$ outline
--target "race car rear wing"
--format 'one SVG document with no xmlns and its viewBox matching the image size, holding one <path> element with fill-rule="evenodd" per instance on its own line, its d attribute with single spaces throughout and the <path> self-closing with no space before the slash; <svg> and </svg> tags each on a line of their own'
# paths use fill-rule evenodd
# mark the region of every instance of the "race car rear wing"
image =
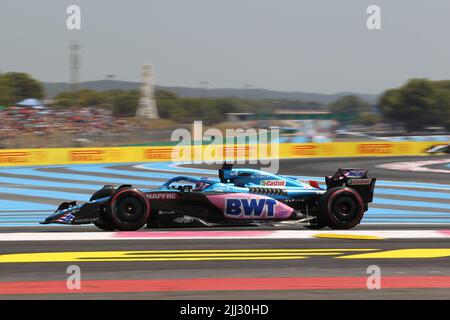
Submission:
<svg viewBox="0 0 450 320">
<path fill-rule="evenodd" d="M 332 176 L 325 177 L 326 184 L 328 189 L 341 186 L 348 187 L 356 190 L 361 196 L 365 203 L 369 203 L 373 201 L 373 197 L 376 180 L 376 178 L 371 178 L 367 176 L 368 171 L 367 169 L 345 168 L 341 168 Z"/>
</svg>

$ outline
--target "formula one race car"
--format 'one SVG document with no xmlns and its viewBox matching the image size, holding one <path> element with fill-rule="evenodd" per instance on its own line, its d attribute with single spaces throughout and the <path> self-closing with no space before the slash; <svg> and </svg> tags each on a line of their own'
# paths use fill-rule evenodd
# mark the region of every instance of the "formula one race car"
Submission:
<svg viewBox="0 0 450 320">
<path fill-rule="evenodd" d="M 425 152 L 429 154 L 436 154 L 443 153 L 450 154 L 450 144 L 440 144 L 438 145 L 434 145 L 426 149 Z"/>
<path fill-rule="evenodd" d="M 93 194 L 89 202 L 78 205 L 74 202 L 66 202 L 61 204 L 54 214 L 48 217 L 42 224 L 58 223 L 75 225 L 93 223 L 102 230 L 123 230 L 128 231 L 140 229 L 146 225 L 150 228 L 167 227 L 232 226 L 286 223 L 300 223 L 311 229 L 319 229 L 327 226 L 333 229 L 349 229 L 359 224 L 364 214 L 368 209 L 368 203 L 372 202 L 376 179 L 367 177 L 367 169 L 340 169 L 332 176 L 325 177 L 326 189 L 322 189 L 316 181 L 301 181 L 296 178 L 278 175 L 252 169 L 233 169 L 231 164 L 224 164 L 219 171 L 220 182 L 207 178 L 197 178 L 182 176 L 174 177 L 163 184 L 159 189 L 148 191 L 140 190 L 130 185 L 123 185 L 117 188 L 108 185 Z"/>
</svg>

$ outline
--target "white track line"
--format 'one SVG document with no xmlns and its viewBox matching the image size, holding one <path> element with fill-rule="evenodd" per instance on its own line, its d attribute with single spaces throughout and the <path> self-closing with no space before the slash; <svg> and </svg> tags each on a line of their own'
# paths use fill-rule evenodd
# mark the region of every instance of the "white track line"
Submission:
<svg viewBox="0 0 450 320">
<path fill-rule="evenodd" d="M 425 167 L 429 165 L 440 164 L 450 163 L 450 159 L 440 159 L 438 160 L 414 161 L 402 162 L 398 162 L 378 165 L 377 167 L 385 169 L 405 171 L 425 172 L 444 173 L 450 173 L 450 170 L 440 169 L 436 169 Z"/>
<path fill-rule="evenodd" d="M 385 239 L 425 239 L 450 238 L 450 230 L 347 230 L 343 231 L 329 230 L 320 231 L 304 230 L 244 230 L 240 231 L 164 231 L 122 232 L 52 232 L 26 233 L 0 233 L 0 242 L 39 241 L 81 241 L 86 240 L 90 241 L 123 240 L 178 240 L 182 239 L 189 240 L 222 239 L 220 240 L 241 239 L 313 239 L 317 236 L 324 235 L 374 237 Z"/>
</svg>

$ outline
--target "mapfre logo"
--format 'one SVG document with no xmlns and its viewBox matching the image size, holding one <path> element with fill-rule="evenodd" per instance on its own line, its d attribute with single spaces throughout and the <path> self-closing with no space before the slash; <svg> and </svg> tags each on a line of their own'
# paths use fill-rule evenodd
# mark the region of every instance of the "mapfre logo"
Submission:
<svg viewBox="0 0 450 320">
<path fill-rule="evenodd" d="M 71 151 L 70 154 L 70 160 L 73 161 L 104 161 L 103 154 L 104 156 L 103 151 L 99 150 L 80 150 L 76 151 Z"/>
<path fill-rule="evenodd" d="M 149 159 L 150 160 L 154 159 L 171 160 L 172 150 L 171 148 L 152 148 L 150 149 L 146 149 L 144 155 L 145 159 Z"/>
<path fill-rule="evenodd" d="M 164 193 L 148 193 L 147 196 L 148 199 L 156 199 L 169 200 L 173 200 L 178 199 L 179 195 L 178 193 L 174 192 L 166 192 Z"/>
<path fill-rule="evenodd" d="M 392 152 L 392 145 L 388 144 L 359 144 L 358 147 L 358 153 L 373 154 L 388 154 Z"/>
<path fill-rule="evenodd" d="M 30 154 L 27 152 L 0 152 L 0 163 L 24 163 L 29 162 L 29 158 Z"/>
</svg>

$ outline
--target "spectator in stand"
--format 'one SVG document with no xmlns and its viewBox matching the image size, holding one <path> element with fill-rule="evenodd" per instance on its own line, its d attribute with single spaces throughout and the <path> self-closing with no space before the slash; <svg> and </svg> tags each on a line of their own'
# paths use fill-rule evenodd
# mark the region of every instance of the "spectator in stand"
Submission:
<svg viewBox="0 0 450 320">
<path fill-rule="evenodd" d="M 32 137 L 45 137 L 49 135 L 74 135 L 75 137 L 90 135 L 99 135 L 117 132 L 123 134 L 140 128 L 133 123 L 133 119 L 120 118 L 115 118 L 110 110 L 92 107 L 85 107 L 67 110 L 51 109 L 36 109 L 25 107 L 12 106 L 0 111 L 0 132 L 3 144 L 7 144 L 8 140 L 14 139 L 24 135 Z"/>
</svg>

